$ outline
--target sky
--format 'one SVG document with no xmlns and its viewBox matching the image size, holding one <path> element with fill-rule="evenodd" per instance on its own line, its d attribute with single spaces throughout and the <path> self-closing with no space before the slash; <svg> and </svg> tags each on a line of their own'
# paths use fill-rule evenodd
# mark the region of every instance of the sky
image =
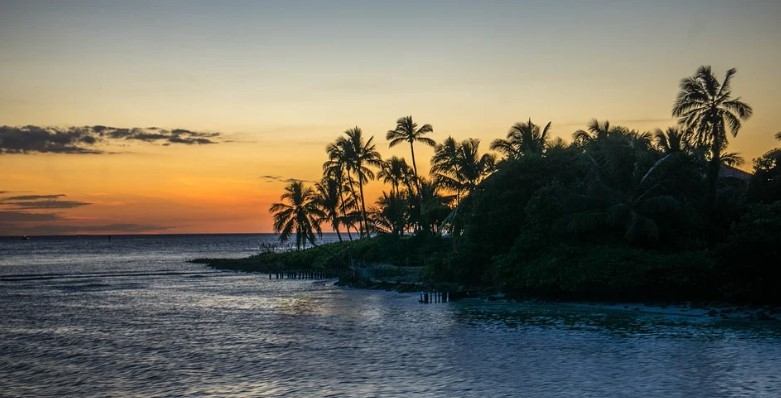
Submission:
<svg viewBox="0 0 781 398">
<path fill-rule="evenodd" d="M 389 149 L 384 136 L 399 117 L 410 115 L 418 122 L 432 124 L 434 140 L 480 138 L 483 152 L 494 138 L 503 138 L 511 125 L 531 118 L 537 125 L 552 122 L 553 136 L 567 139 L 594 118 L 644 131 L 675 125 L 670 112 L 681 79 L 692 75 L 700 65 L 711 65 L 718 78 L 734 66 L 733 92 L 754 108 L 754 115 L 730 142 L 729 150 L 741 153 L 750 171 L 751 160 L 779 144 L 772 136 L 781 130 L 781 2 L 775 1 L 463 1 L 70 1 L 0 0 L 0 235 L 163 233 L 243 233 L 272 232 L 270 208 L 289 179 L 318 180 L 326 157 L 325 146 L 354 125 L 373 138 L 383 156 L 410 156 L 405 146 Z M 419 169 L 427 170 L 432 148 L 416 148 Z M 377 181 L 367 185 L 367 198 L 377 197 L 384 187 Z"/>
</svg>

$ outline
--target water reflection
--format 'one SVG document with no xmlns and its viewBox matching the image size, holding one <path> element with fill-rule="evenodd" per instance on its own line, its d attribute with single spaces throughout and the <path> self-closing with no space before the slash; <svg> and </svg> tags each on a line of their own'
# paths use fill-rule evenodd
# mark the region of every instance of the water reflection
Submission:
<svg viewBox="0 0 781 398">
<path fill-rule="evenodd" d="M 164 262 L 162 268 L 173 272 L 152 272 L 147 268 L 129 278 L 130 265 L 115 274 L 72 269 L 57 278 L 0 280 L 0 304 L 3 320 L 0 336 L 0 390 L 8 396 L 66 395 L 71 396 L 247 395 L 256 396 L 535 396 L 660 396 L 777 396 L 781 388 L 781 334 L 777 323 L 728 321 L 715 318 L 677 316 L 564 304 L 508 303 L 467 300 L 445 304 L 420 305 L 415 294 L 345 289 L 321 282 L 268 280 L 261 275 L 215 272 L 194 264 Z"/>
<path fill-rule="evenodd" d="M 569 330 L 603 332 L 615 337 L 656 337 L 694 339 L 721 339 L 737 333 L 743 338 L 760 338 L 777 339 L 781 338 L 781 322 L 725 319 L 695 315 L 682 315 L 676 312 L 665 312 L 663 308 L 626 306 L 622 309 L 615 306 L 594 304 L 519 302 L 499 303 L 476 299 L 460 300 L 457 305 L 459 310 L 456 314 L 460 321 L 474 326 L 499 325 L 514 329 L 534 327 L 544 327 Z"/>
</svg>

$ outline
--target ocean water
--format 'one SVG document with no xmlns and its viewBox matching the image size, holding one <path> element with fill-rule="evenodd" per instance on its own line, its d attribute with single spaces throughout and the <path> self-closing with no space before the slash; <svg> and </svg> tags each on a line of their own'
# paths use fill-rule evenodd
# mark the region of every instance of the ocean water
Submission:
<svg viewBox="0 0 781 398">
<path fill-rule="evenodd" d="M 265 396 L 324 397 L 774 397 L 781 396 L 781 327 L 778 322 L 737 321 L 546 304 L 488 302 L 476 298 L 443 304 L 418 304 L 418 295 L 335 287 L 332 280 L 269 280 L 266 275 L 219 271 L 185 261 L 196 257 L 239 257 L 256 253 L 275 238 L 268 235 L 204 235 L 147 237 L 11 239 L 0 240 L 0 396 Z"/>
</svg>

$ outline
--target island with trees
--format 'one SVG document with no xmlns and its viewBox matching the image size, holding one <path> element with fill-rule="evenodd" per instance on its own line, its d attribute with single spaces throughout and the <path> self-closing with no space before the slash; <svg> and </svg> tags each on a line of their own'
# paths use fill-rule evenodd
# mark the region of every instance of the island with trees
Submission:
<svg viewBox="0 0 781 398">
<path fill-rule="evenodd" d="M 370 280 L 395 280 L 399 287 L 442 286 L 457 292 L 501 292 L 509 297 L 578 300 L 641 301 L 710 301 L 781 305 L 781 148 L 773 149 L 753 161 L 752 174 L 736 168 L 744 162 L 739 154 L 728 152 L 729 138 L 737 136 L 743 123 L 752 116 L 752 108 L 732 93 L 733 68 L 720 81 L 708 65 L 682 80 L 671 110 L 679 124 L 660 131 L 642 132 L 594 119 L 582 130 L 574 131 L 571 142 L 551 138 L 552 123 L 536 124 L 531 119 L 512 125 L 504 138 L 493 140 L 488 147 L 499 155 L 481 153 L 480 140 L 446 138 L 437 144 L 431 137 L 433 126 L 415 122 L 411 116 L 401 117 L 386 135 L 389 146 L 409 145 L 411 165 L 403 158 L 382 159 L 374 139 L 355 126 L 327 146 L 322 180 L 312 186 L 302 181 L 292 181 L 270 210 L 281 241 L 294 240 L 296 249 L 283 253 L 270 251 L 242 260 L 204 260 L 214 267 L 267 272 L 297 269 L 324 270 L 340 275 L 345 282 L 363 286 Z M 414 149 L 421 145 L 434 147 L 429 177 L 420 175 Z M 389 188 L 373 203 L 366 203 L 364 187 L 377 179 Z M 326 227 L 339 237 L 336 243 L 317 245 L 317 237 Z"/>
</svg>

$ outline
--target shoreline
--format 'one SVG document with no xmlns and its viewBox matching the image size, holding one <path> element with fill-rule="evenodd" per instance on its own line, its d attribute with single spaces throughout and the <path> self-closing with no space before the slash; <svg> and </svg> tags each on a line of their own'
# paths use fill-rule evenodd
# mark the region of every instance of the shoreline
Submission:
<svg viewBox="0 0 781 398">
<path fill-rule="evenodd" d="M 401 293 L 436 292 L 447 292 L 451 302 L 466 299 L 482 300 L 488 302 L 499 302 L 534 305 L 552 305 L 578 311 L 589 311 L 594 310 L 668 316 L 741 321 L 781 321 L 781 305 L 771 305 L 745 304 L 714 301 L 695 301 L 689 300 L 671 301 L 601 300 L 578 299 L 573 297 L 536 296 L 513 297 L 489 288 L 470 289 L 456 284 L 422 280 L 422 267 L 400 267 L 385 263 L 374 263 L 357 266 L 347 274 L 330 274 L 337 279 L 333 285 L 355 289 L 393 291 Z M 272 275 L 281 272 L 302 272 L 279 265 L 262 267 L 248 267 L 248 258 L 242 259 L 194 259 L 189 262 L 204 264 L 209 267 L 221 270 L 266 274 Z M 384 273 L 387 277 L 371 277 L 374 272 Z"/>
<path fill-rule="evenodd" d="M 572 309 L 577 311 L 602 310 L 617 312 L 656 315 L 682 317 L 742 321 L 781 321 L 781 306 L 765 305 L 736 304 L 721 302 L 698 302 L 694 301 L 672 302 L 601 301 L 568 299 L 535 298 L 531 297 L 522 299 L 510 298 L 501 293 L 488 293 L 488 291 L 450 291 L 438 289 L 426 289 L 424 284 L 409 284 L 387 281 L 374 281 L 354 284 L 338 281 L 334 285 L 358 289 L 394 291 L 401 293 L 413 293 L 427 291 L 434 291 L 449 292 L 450 301 L 458 301 L 467 299 L 480 300 L 487 302 L 500 302 L 523 305 L 555 305 L 560 308 Z"/>
</svg>

